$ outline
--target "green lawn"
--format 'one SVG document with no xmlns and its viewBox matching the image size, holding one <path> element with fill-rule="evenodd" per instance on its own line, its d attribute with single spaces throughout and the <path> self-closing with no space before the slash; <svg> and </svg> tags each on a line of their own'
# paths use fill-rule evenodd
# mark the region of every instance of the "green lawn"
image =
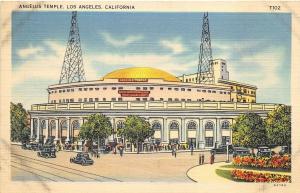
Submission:
<svg viewBox="0 0 300 193">
<path fill-rule="evenodd" d="M 264 171 L 279 172 L 283 172 L 290 173 L 291 171 L 292 170 L 283 169 L 265 168 L 260 168 L 250 167 L 240 166 L 236 166 L 232 164 L 230 165 L 224 165 L 219 167 L 223 168 L 238 169 L 247 169 L 260 171 Z"/>
<path fill-rule="evenodd" d="M 237 180 L 233 178 L 232 179 L 231 171 L 229 170 L 216 169 L 215 171 L 217 175 L 224 178 L 232 181 L 241 182 L 241 180 Z"/>
</svg>

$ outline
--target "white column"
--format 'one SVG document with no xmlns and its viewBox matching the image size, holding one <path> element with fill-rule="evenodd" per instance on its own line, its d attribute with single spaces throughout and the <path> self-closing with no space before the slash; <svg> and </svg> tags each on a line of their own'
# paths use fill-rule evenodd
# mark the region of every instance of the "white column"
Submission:
<svg viewBox="0 0 300 193">
<path fill-rule="evenodd" d="M 40 120 L 41 119 L 37 118 L 37 133 L 36 142 L 39 142 L 40 136 Z"/>
<path fill-rule="evenodd" d="M 34 118 L 31 118 L 31 122 L 30 120 L 31 126 L 31 133 L 30 138 L 32 139 L 34 136 L 34 132 L 33 134 L 34 128 Z"/>
<path fill-rule="evenodd" d="M 66 121 L 67 125 L 67 133 L 66 142 L 70 142 L 70 134 L 71 120 L 68 116 Z"/>
<path fill-rule="evenodd" d="M 186 133 L 187 133 L 186 126 L 186 122 L 184 118 L 182 118 L 181 121 L 181 130 L 182 128 L 181 133 L 181 140 L 179 141 L 184 142 L 186 142 L 187 141 L 186 136 L 187 136 Z"/>
<path fill-rule="evenodd" d="M 57 119 L 59 118 L 55 119 L 55 130 L 56 128 L 55 133 L 55 140 L 58 141 L 59 139 L 59 135 L 58 137 L 59 133 L 59 119 Z"/>
<path fill-rule="evenodd" d="M 164 132 L 163 138 L 164 140 L 162 141 L 167 142 L 169 142 L 169 129 L 167 123 L 167 118 L 164 118 L 163 129 L 164 129 L 163 134 Z"/>
<path fill-rule="evenodd" d="M 49 132 L 50 134 L 49 129 L 49 121 L 47 118 L 45 121 L 45 129 L 47 133 L 46 134 L 46 139 L 49 139 Z"/>
</svg>

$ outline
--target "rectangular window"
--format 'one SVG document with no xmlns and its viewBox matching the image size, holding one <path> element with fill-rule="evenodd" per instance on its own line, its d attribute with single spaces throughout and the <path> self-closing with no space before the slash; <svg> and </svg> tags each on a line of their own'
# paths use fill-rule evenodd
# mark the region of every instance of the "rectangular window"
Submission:
<svg viewBox="0 0 300 193">
<path fill-rule="evenodd" d="M 155 87 L 150 87 L 150 90 L 153 90 L 154 88 Z"/>
<path fill-rule="evenodd" d="M 188 99 L 186 100 L 190 102 L 191 100 L 192 99 Z"/>
<path fill-rule="evenodd" d="M 197 89 L 197 92 L 201 92 L 201 90 L 199 89 Z"/>
<path fill-rule="evenodd" d="M 205 146 L 208 147 L 213 147 L 213 137 L 205 137 Z"/>
<path fill-rule="evenodd" d="M 203 93 L 206 93 L 206 90 L 202 90 Z"/>
<path fill-rule="evenodd" d="M 175 91 L 178 91 L 180 89 L 178 88 L 174 88 Z"/>
<path fill-rule="evenodd" d="M 211 90 L 208 90 L 208 93 L 211 93 Z"/>
<path fill-rule="evenodd" d="M 94 89 L 97 91 L 100 89 L 98 87 Z"/>
<path fill-rule="evenodd" d="M 95 98 L 95 101 L 98 102 L 99 100 L 99 98 Z"/>
<path fill-rule="evenodd" d="M 67 89 L 67 92 L 70 92 L 70 89 Z"/>
<path fill-rule="evenodd" d="M 106 101 L 106 98 L 103 98 L 103 101 Z"/>
<path fill-rule="evenodd" d="M 151 96 L 150 101 L 154 101 L 154 98 L 152 97 Z"/>
<path fill-rule="evenodd" d="M 163 87 L 160 87 L 160 90 L 163 90 Z"/>
<path fill-rule="evenodd" d="M 181 88 L 181 91 L 185 91 L 185 88 Z"/>
<path fill-rule="evenodd" d="M 79 91 L 82 91 L 82 88 L 79 88 Z"/>
<path fill-rule="evenodd" d="M 87 91 L 88 89 L 89 88 L 84 88 L 84 91 Z"/>
<path fill-rule="evenodd" d="M 118 87 L 118 90 L 123 90 L 123 87 Z"/>
<path fill-rule="evenodd" d="M 105 87 L 103 87 L 103 90 L 107 90 L 107 88 Z"/>
<path fill-rule="evenodd" d="M 54 100 L 54 103 L 56 103 L 56 100 Z"/>
<path fill-rule="evenodd" d="M 89 88 L 90 91 L 94 90 L 92 89 L 94 88 Z"/>
<path fill-rule="evenodd" d="M 160 101 L 163 101 L 163 98 L 160 98 Z"/>
<path fill-rule="evenodd" d="M 181 101 L 185 101 L 185 99 L 181 99 Z"/>
<path fill-rule="evenodd" d="M 230 136 L 222 136 L 222 145 L 226 145 L 226 142 L 230 143 Z"/>
<path fill-rule="evenodd" d="M 63 90 L 59 90 L 59 93 L 63 92 L 61 91 Z"/>
<path fill-rule="evenodd" d="M 136 90 L 140 90 L 140 87 L 136 87 Z"/>
<path fill-rule="evenodd" d="M 71 89 L 71 92 L 74 92 L 74 89 Z"/>
<path fill-rule="evenodd" d="M 74 99 L 70 99 L 70 102 L 74 102 Z"/>
<path fill-rule="evenodd" d="M 147 87 L 143 87 L 143 90 L 147 90 Z"/>
<path fill-rule="evenodd" d="M 172 101 L 172 98 L 168 98 L 168 101 Z"/>
<path fill-rule="evenodd" d="M 143 101 L 147 101 L 147 98 L 143 98 Z"/>
<path fill-rule="evenodd" d="M 82 98 L 80 98 L 79 97 L 78 102 L 82 102 Z"/>
<path fill-rule="evenodd" d="M 112 98 L 112 101 L 116 101 L 116 98 Z"/>
<path fill-rule="evenodd" d="M 65 91 L 66 90 L 62 90 L 63 94 Z"/>
<path fill-rule="evenodd" d="M 84 98 L 84 102 L 87 102 L 87 98 Z"/>
<path fill-rule="evenodd" d="M 191 89 L 187 89 L 187 91 L 191 91 Z"/>
<path fill-rule="evenodd" d="M 63 103 L 65 103 L 65 99 L 63 99 Z"/>
<path fill-rule="evenodd" d="M 179 99 L 177 98 L 175 98 L 175 101 L 179 101 Z"/>
<path fill-rule="evenodd" d="M 222 90 L 221 92 L 220 90 L 220 94 L 223 94 Z"/>
<path fill-rule="evenodd" d="M 118 101 L 122 101 L 122 98 L 118 98 Z"/>
<path fill-rule="evenodd" d="M 172 90 L 172 88 L 168 88 L 168 90 Z"/>
<path fill-rule="evenodd" d="M 116 90 L 116 87 L 112 87 L 112 90 Z"/>
<path fill-rule="evenodd" d="M 136 98 L 136 101 L 140 101 L 140 98 Z"/>
<path fill-rule="evenodd" d="M 93 98 L 89 98 L 89 102 L 93 102 Z"/>
<path fill-rule="evenodd" d="M 61 103 L 61 99 L 59 99 L 59 103 Z"/>
</svg>

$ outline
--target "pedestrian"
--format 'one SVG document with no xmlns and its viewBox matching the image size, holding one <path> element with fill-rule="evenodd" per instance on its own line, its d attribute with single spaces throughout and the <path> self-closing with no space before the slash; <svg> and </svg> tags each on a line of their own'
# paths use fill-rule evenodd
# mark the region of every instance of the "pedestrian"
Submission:
<svg viewBox="0 0 300 193">
<path fill-rule="evenodd" d="M 191 143 L 191 155 L 193 155 L 194 147 L 193 143 L 192 145 Z"/>
<path fill-rule="evenodd" d="M 213 164 L 214 162 L 214 153 L 211 153 L 210 162 L 210 164 Z"/>
<path fill-rule="evenodd" d="M 176 159 L 177 153 L 176 148 L 174 148 L 174 155 Z"/>
<path fill-rule="evenodd" d="M 199 154 L 199 165 L 202 165 L 202 154 Z"/>
<path fill-rule="evenodd" d="M 123 147 L 121 145 L 120 150 L 120 155 L 122 158 L 123 154 Z"/>
<path fill-rule="evenodd" d="M 205 164 L 204 163 L 204 154 L 202 154 L 201 157 L 201 165 Z"/>
<path fill-rule="evenodd" d="M 172 148 L 171 151 L 172 156 L 174 156 L 174 148 Z"/>
</svg>

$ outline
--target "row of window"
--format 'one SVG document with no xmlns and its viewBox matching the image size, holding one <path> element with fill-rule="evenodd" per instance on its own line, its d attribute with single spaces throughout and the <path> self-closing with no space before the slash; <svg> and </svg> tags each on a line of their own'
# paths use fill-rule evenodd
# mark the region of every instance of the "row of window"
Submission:
<svg viewBox="0 0 300 193">
<path fill-rule="evenodd" d="M 170 90 L 179 91 L 192 91 L 192 89 L 188 88 L 173 88 L 169 87 L 166 89 Z M 95 88 L 90 87 L 92 88 L 78 88 L 78 91 L 93 91 L 93 90 L 97 91 L 101 90 L 97 87 Z M 217 93 L 217 91 L 213 90 L 205 90 L 197 89 L 197 92 L 210 93 Z M 154 87 L 136 87 L 136 90 L 154 90 Z M 61 89 L 63 90 L 58 90 L 59 93 L 72 92 L 74 92 L 74 89 Z M 125 88 L 121 87 L 111 87 L 112 90 L 122 90 Z M 219 91 L 220 94 L 230 94 L 230 92 L 223 91 Z M 53 93 L 57 93 L 57 90 L 54 90 L 50 92 Z M 107 87 L 103 87 L 103 90 L 107 90 Z M 160 90 L 164 90 L 164 87 L 160 87 Z"/>
<path fill-rule="evenodd" d="M 162 98 L 156 99 L 152 97 L 148 98 L 136 98 L 136 101 L 169 101 L 169 102 L 173 101 L 178 102 L 180 101 L 185 102 L 185 101 L 190 102 L 193 100 L 191 99 L 186 99 L 170 98 L 166 99 Z M 77 102 L 98 102 L 100 101 L 99 98 L 79 98 Z M 60 103 L 64 103 L 75 102 L 73 98 L 71 99 L 59 99 L 58 102 Z M 123 101 L 123 98 L 110 98 L 110 100 L 106 98 L 102 98 L 102 101 Z M 201 99 L 194 100 L 200 102 L 200 101 L 213 102 L 217 102 L 214 100 L 208 100 L 203 98 Z M 55 103 L 58 101 L 54 100 L 51 100 L 51 103 Z M 227 102 L 225 101 L 220 101 L 223 102 Z"/>
</svg>

